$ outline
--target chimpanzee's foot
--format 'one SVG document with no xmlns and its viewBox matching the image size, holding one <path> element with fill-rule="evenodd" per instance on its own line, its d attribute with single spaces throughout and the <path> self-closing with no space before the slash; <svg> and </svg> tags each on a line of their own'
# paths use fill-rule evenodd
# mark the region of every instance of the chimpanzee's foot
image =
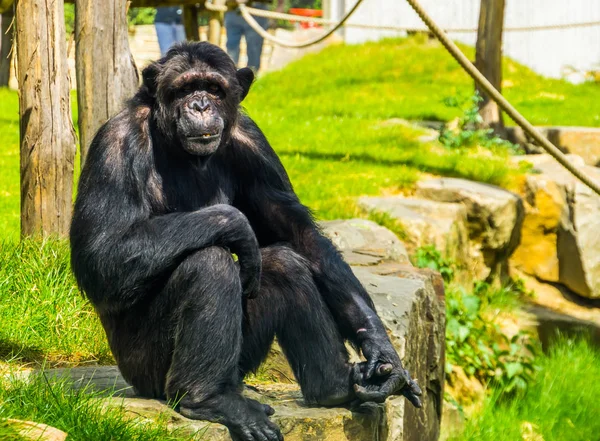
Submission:
<svg viewBox="0 0 600 441">
<path fill-rule="evenodd" d="M 321 393 L 313 399 L 308 399 L 306 400 L 308 404 L 329 407 L 338 406 L 349 403 L 356 399 L 354 388 L 354 384 L 360 381 L 362 374 L 358 364 L 348 365 L 348 371 L 347 375 L 341 375 L 338 379 L 331 378 L 327 385 L 321 385 Z"/>
<path fill-rule="evenodd" d="M 268 417 L 274 413 L 273 409 L 254 400 L 245 398 L 236 393 L 226 393 L 198 403 L 186 402 L 185 397 L 180 404 L 180 413 L 187 418 L 201 420 L 205 420 L 222 424 L 228 428 L 233 441 L 283 441 L 283 437 L 279 429 Z"/>
</svg>

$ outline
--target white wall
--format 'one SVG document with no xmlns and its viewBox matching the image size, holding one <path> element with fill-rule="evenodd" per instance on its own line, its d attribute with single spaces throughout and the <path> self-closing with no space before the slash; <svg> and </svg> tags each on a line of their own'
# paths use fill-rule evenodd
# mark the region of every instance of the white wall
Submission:
<svg viewBox="0 0 600 441">
<path fill-rule="evenodd" d="M 506 55 L 530 67 L 541 74 L 553 77 L 561 77 L 566 66 L 572 66 L 581 70 L 600 68 L 600 25 L 590 27 L 570 29 L 534 31 L 504 32 L 504 51 Z M 548 25 L 600 21 L 600 0 L 507 0 L 505 26 L 512 27 Z M 364 0 L 349 22 L 393 26 L 404 26 L 421 28 L 425 26 L 405 0 Z M 444 28 L 477 28 L 480 0 L 420 0 L 427 12 Z M 342 34 L 347 43 L 358 43 L 395 35 L 402 36 L 406 33 L 362 29 L 347 27 Z M 331 18 L 338 19 L 355 4 L 355 0 L 330 0 Z M 475 45 L 476 33 L 453 33 L 452 38 L 471 45 Z"/>
</svg>

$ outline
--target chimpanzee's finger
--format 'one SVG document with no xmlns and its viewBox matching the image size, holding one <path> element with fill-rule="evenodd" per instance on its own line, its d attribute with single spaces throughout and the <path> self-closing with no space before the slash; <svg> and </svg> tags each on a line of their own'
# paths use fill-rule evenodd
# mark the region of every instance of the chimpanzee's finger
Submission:
<svg viewBox="0 0 600 441">
<path fill-rule="evenodd" d="M 422 407 L 422 403 L 419 397 L 422 395 L 422 391 L 418 384 L 416 380 L 411 379 L 409 373 L 405 370 L 404 372 L 406 377 L 408 380 L 406 384 L 402 389 L 400 394 L 406 397 L 415 407 L 420 408 Z"/>
<path fill-rule="evenodd" d="M 375 390 L 371 391 L 355 383 L 354 389 L 356 396 L 363 402 L 373 402 L 380 403 L 384 402 L 387 397 L 387 395 L 383 393 L 379 390 Z"/>
<path fill-rule="evenodd" d="M 359 385 L 354 385 L 355 392 L 358 398 L 364 401 L 384 402 L 387 397 L 400 390 L 405 383 L 404 378 L 396 374 L 391 374 L 388 379 L 379 386 L 373 385 L 368 385 L 366 388 Z"/>
<path fill-rule="evenodd" d="M 367 363 L 364 376 L 365 380 L 369 380 L 374 374 L 378 365 L 377 358 L 373 357 L 367 361 Z"/>
<path fill-rule="evenodd" d="M 403 389 L 401 393 L 411 404 L 417 408 L 421 408 L 422 407 L 422 403 L 419 397 L 410 390 L 408 389 Z"/>
<path fill-rule="evenodd" d="M 412 379 L 408 371 L 404 370 L 405 377 L 407 381 L 407 382 L 405 387 L 409 389 L 410 389 L 411 393 L 412 393 L 418 396 L 422 395 L 422 391 L 417 381 Z"/>
<path fill-rule="evenodd" d="M 274 408 L 266 404 L 262 404 L 265 412 L 268 416 L 271 416 L 276 413 L 275 412 Z"/>
</svg>

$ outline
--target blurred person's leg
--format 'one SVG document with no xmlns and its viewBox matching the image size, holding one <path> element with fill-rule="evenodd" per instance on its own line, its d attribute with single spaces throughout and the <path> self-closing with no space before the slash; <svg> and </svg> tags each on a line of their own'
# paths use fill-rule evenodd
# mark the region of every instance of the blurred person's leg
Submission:
<svg viewBox="0 0 600 441">
<path fill-rule="evenodd" d="M 186 37 L 185 28 L 183 24 L 175 24 L 174 27 L 174 34 L 175 42 L 179 42 L 186 41 Z"/>
<path fill-rule="evenodd" d="M 244 32 L 247 46 L 248 66 L 256 72 L 260 69 L 261 57 L 263 45 L 263 38 L 244 21 Z M 263 29 L 267 29 L 268 25 L 268 18 L 254 16 L 255 19 Z M 268 10 L 266 3 L 256 2 L 251 5 L 257 9 Z"/>
<path fill-rule="evenodd" d="M 225 17 L 224 21 L 226 30 L 227 40 L 226 46 L 227 52 L 237 66 L 239 61 L 240 49 L 240 43 L 243 32 L 245 22 L 239 11 L 234 10 L 225 13 Z"/>
<path fill-rule="evenodd" d="M 161 54 L 163 57 L 174 42 L 175 42 L 171 24 L 167 23 L 160 22 L 156 22 L 155 27 Z"/>
</svg>

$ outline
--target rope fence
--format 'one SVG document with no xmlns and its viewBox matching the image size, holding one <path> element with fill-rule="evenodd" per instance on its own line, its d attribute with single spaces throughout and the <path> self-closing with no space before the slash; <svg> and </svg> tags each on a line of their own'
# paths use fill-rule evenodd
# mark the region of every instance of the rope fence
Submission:
<svg viewBox="0 0 600 441">
<path fill-rule="evenodd" d="M 324 25 L 336 25 L 338 21 L 327 19 L 312 17 L 308 17 L 253 8 L 251 7 L 243 6 L 252 16 L 296 22 L 306 22 Z M 549 25 L 523 26 L 517 27 L 507 27 L 503 28 L 503 32 L 514 32 L 535 31 L 554 30 L 600 26 L 600 21 L 591 21 L 589 22 L 572 23 Z M 355 23 L 346 23 L 342 26 L 358 28 L 391 31 L 425 32 L 430 30 L 426 27 L 389 26 Z M 445 32 L 450 33 L 476 33 L 478 28 L 444 28 Z"/>
<path fill-rule="evenodd" d="M 239 3 L 239 8 L 243 17 L 250 26 L 260 35 L 264 38 L 280 46 L 291 48 L 305 48 L 314 45 L 323 41 L 344 25 L 345 23 L 360 5 L 364 0 L 358 0 L 355 4 L 334 27 L 319 36 L 301 43 L 294 43 L 283 40 L 273 36 L 263 29 L 257 21 L 252 16 L 247 6 L 243 3 Z"/>
</svg>

